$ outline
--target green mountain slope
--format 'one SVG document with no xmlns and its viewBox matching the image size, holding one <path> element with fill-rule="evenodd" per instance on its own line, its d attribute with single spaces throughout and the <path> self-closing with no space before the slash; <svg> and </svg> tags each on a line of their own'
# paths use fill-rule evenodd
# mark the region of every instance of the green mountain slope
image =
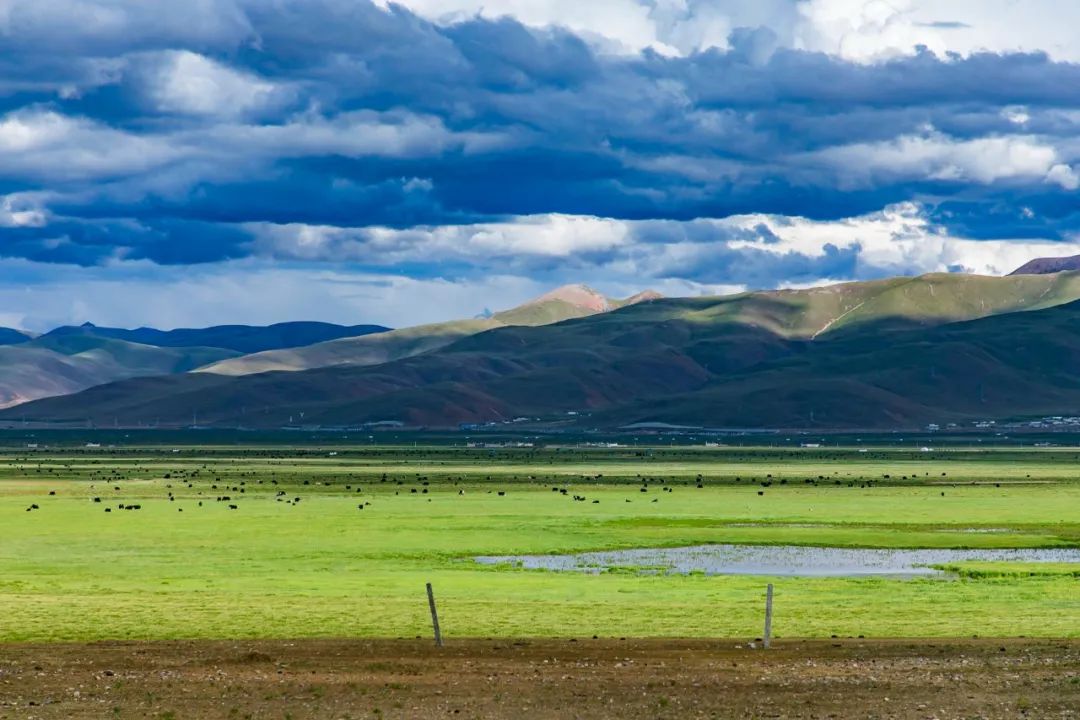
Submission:
<svg viewBox="0 0 1080 720">
<path fill-rule="evenodd" d="M 669 304 L 675 303 L 683 308 L 681 318 L 702 323 L 733 322 L 761 327 L 786 337 L 811 339 L 846 328 L 870 324 L 893 327 L 925 326 L 967 320 L 997 314 L 1048 307 L 1080 299 L 1080 273 L 994 277 L 959 274 L 932 274 L 916 277 L 903 277 L 867 282 L 844 283 L 809 289 L 749 293 L 719 298 L 712 297 L 670 300 L 653 306 L 661 313 L 670 313 Z"/>
<path fill-rule="evenodd" d="M 205 373 L 125 381 L 18 408 L 19 415 L 40 421 L 188 424 L 193 413 L 204 423 L 273 427 L 288 424 L 350 425 L 386 420 L 433 426 L 504 420 L 523 415 L 565 419 L 570 411 L 590 416 L 582 422 L 610 427 L 643 421 L 731 427 L 908 427 L 928 422 L 1015 415 L 1080 413 L 1080 386 L 1071 376 L 1080 355 L 1080 304 L 1059 305 L 1078 296 L 1077 275 L 996 278 L 938 275 L 792 291 L 746 294 L 728 297 L 659 300 L 543 326 L 508 326 L 462 337 L 440 349 L 372 366 L 345 365 L 233 377 Z"/>
<path fill-rule="evenodd" d="M 206 365 L 197 371 L 219 375 L 238 376 L 275 371 L 297 371 L 336 365 L 374 365 L 416 355 L 446 346 L 461 338 L 501 326 L 499 322 L 492 319 L 474 319 L 412 327 L 377 334 L 318 343 L 305 347 L 255 353 Z"/>
<path fill-rule="evenodd" d="M 571 285 L 557 289 L 521 306 L 494 314 L 489 317 L 424 325 L 361 337 L 355 337 L 314 344 L 307 347 L 257 353 L 207 366 L 200 371 L 224 375 L 244 375 L 274 371 L 298 371 L 338 365 L 369 366 L 414 356 L 444 347 L 460 339 L 496 328 L 515 325 L 538 326 L 591 315 L 629 304 L 634 304 L 659 297 L 654 293 L 642 293 L 626 300 L 612 300 L 585 286 Z"/>
</svg>

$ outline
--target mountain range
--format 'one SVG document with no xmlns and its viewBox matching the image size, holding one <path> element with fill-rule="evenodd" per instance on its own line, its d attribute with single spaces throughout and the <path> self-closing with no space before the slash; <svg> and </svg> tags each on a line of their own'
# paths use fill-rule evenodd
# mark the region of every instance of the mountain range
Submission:
<svg viewBox="0 0 1080 720">
<path fill-rule="evenodd" d="M 519 307 L 482 318 L 395 330 L 375 325 L 344 326 L 313 322 L 291 322 L 262 327 L 234 325 L 164 331 L 150 328 L 130 330 L 95 326 L 89 322 L 80 326 L 62 326 L 35 338 L 14 329 L 0 334 L 9 344 L 0 344 L 0 408 L 16 406 L 37 399 L 68 395 L 88 388 L 126 379 L 181 374 L 197 371 L 226 375 L 239 375 L 272 370 L 300 370 L 339 364 L 359 366 L 383 363 L 437 349 L 469 335 L 508 325 L 536 325 L 602 312 L 653 297 L 647 293 L 624 300 L 607 298 L 581 285 L 563 287 Z"/>
<path fill-rule="evenodd" d="M 66 337 L 76 335 L 121 340 L 132 343 L 171 348 L 200 347 L 223 349 L 245 354 L 269 350 L 297 347 L 345 337 L 355 337 L 384 332 L 390 328 L 374 325 L 344 326 L 319 322 L 288 322 L 265 326 L 226 325 L 197 329 L 177 329 L 165 331 L 152 328 L 125 329 L 98 327 L 90 323 L 79 326 L 64 326 L 51 331 L 42 337 Z"/>
<path fill-rule="evenodd" d="M 200 424 L 272 428 L 289 425 L 348 426 L 389 421 L 430 428 L 505 421 L 522 416 L 595 427 L 620 427 L 644 423 L 745 428 L 902 428 L 930 423 L 1080 412 L 1080 272 L 1014 274 L 1005 277 L 941 274 L 717 297 L 663 299 L 653 292 L 615 301 L 583 286 L 567 286 L 517 308 L 491 316 L 217 358 L 190 372 L 133 377 L 92 387 L 80 393 L 30 402 L 0 413 L 0 419 L 73 424 L 186 426 L 197 415 Z"/>
<path fill-rule="evenodd" d="M 127 378 L 182 373 L 248 352 L 273 348 L 284 348 L 340 337 L 385 332 L 387 328 L 370 325 L 352 327 L 303 322 L 279 324 L 267 327 L 233 326 L 163 331 L 146 328 L 132 330 L 98 327 L 88 323 L 81 326 L 63 326 L 36 337 L 14 330 L 0 330 L 0 407 L 9 407 L 39 398 L 70 394 L 89 387 Z"/>
</svg>

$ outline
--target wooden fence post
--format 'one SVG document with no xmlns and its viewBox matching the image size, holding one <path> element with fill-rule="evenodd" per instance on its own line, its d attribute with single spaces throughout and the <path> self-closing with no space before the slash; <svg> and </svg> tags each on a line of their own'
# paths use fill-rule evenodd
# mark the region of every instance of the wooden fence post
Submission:
<svg viewBox="0 0 1080 720">
<path fill-rule="evenodd" d="M 763 639 L 763 645 L 765 649 L 770 648 L 772 628 L 773 596 L 773 586 L 770 582 L 767 586 L 765 624 Z"/>
<path fill-rule="evenodd" d="M 427 583 L 426 587 L 433 627 L 435 640 L 437 647 L 442 647 L 443 645 L 438 617 L 437 613 L 435 600 L 431 583 Z"/>
</svg>

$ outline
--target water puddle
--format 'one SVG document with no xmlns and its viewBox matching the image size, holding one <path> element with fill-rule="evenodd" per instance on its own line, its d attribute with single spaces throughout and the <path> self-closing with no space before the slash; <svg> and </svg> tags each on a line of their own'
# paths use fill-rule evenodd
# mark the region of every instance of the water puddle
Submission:
<svg viewBox="0 0 1080 720">
<path fill-rule="evenodd" d="M 675 548 L 591 552 L 566 555 L 484 556 L 475 558 L 477 562 L 490 565 L 509 564 L 520 568 L 595 573 L 623 570 L 665 574 L 703 573 L 710 575 L 738 574 L 747 575 L 836 577 L 885 576 L 899 577 L 940 576 L 946 574 L 931 566 L 970 562 L 1057 562 L 1080 563 L 1080 549 L 1070 548 L 1048 549 L 989 549 L 985 550 L 921 549 L 911 550 L 732 545 L 728 544 Z"/>
</svg>

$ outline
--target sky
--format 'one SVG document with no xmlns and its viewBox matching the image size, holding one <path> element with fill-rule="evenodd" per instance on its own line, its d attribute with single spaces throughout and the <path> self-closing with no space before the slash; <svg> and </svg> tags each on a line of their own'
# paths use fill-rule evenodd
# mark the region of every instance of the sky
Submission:
<svg viewBox="0 0 1080 720">
<path fill-rule="evenodd" d="M 1080 22 L 1080 3 L 1037 0 L 295 0 L 0 0 L 0 325 L 40 331 L 65 323 L 169 327 L 307 320 L 408 326 L 510 307 L 560 284 L 582 282 L 621 297 L 649 287 L 669 295 L 713 294 L 932 272 L 1008 273 L 1032 257 L 1080 254 L 1080 45 L 1071 37 Z"/>
</svg>

